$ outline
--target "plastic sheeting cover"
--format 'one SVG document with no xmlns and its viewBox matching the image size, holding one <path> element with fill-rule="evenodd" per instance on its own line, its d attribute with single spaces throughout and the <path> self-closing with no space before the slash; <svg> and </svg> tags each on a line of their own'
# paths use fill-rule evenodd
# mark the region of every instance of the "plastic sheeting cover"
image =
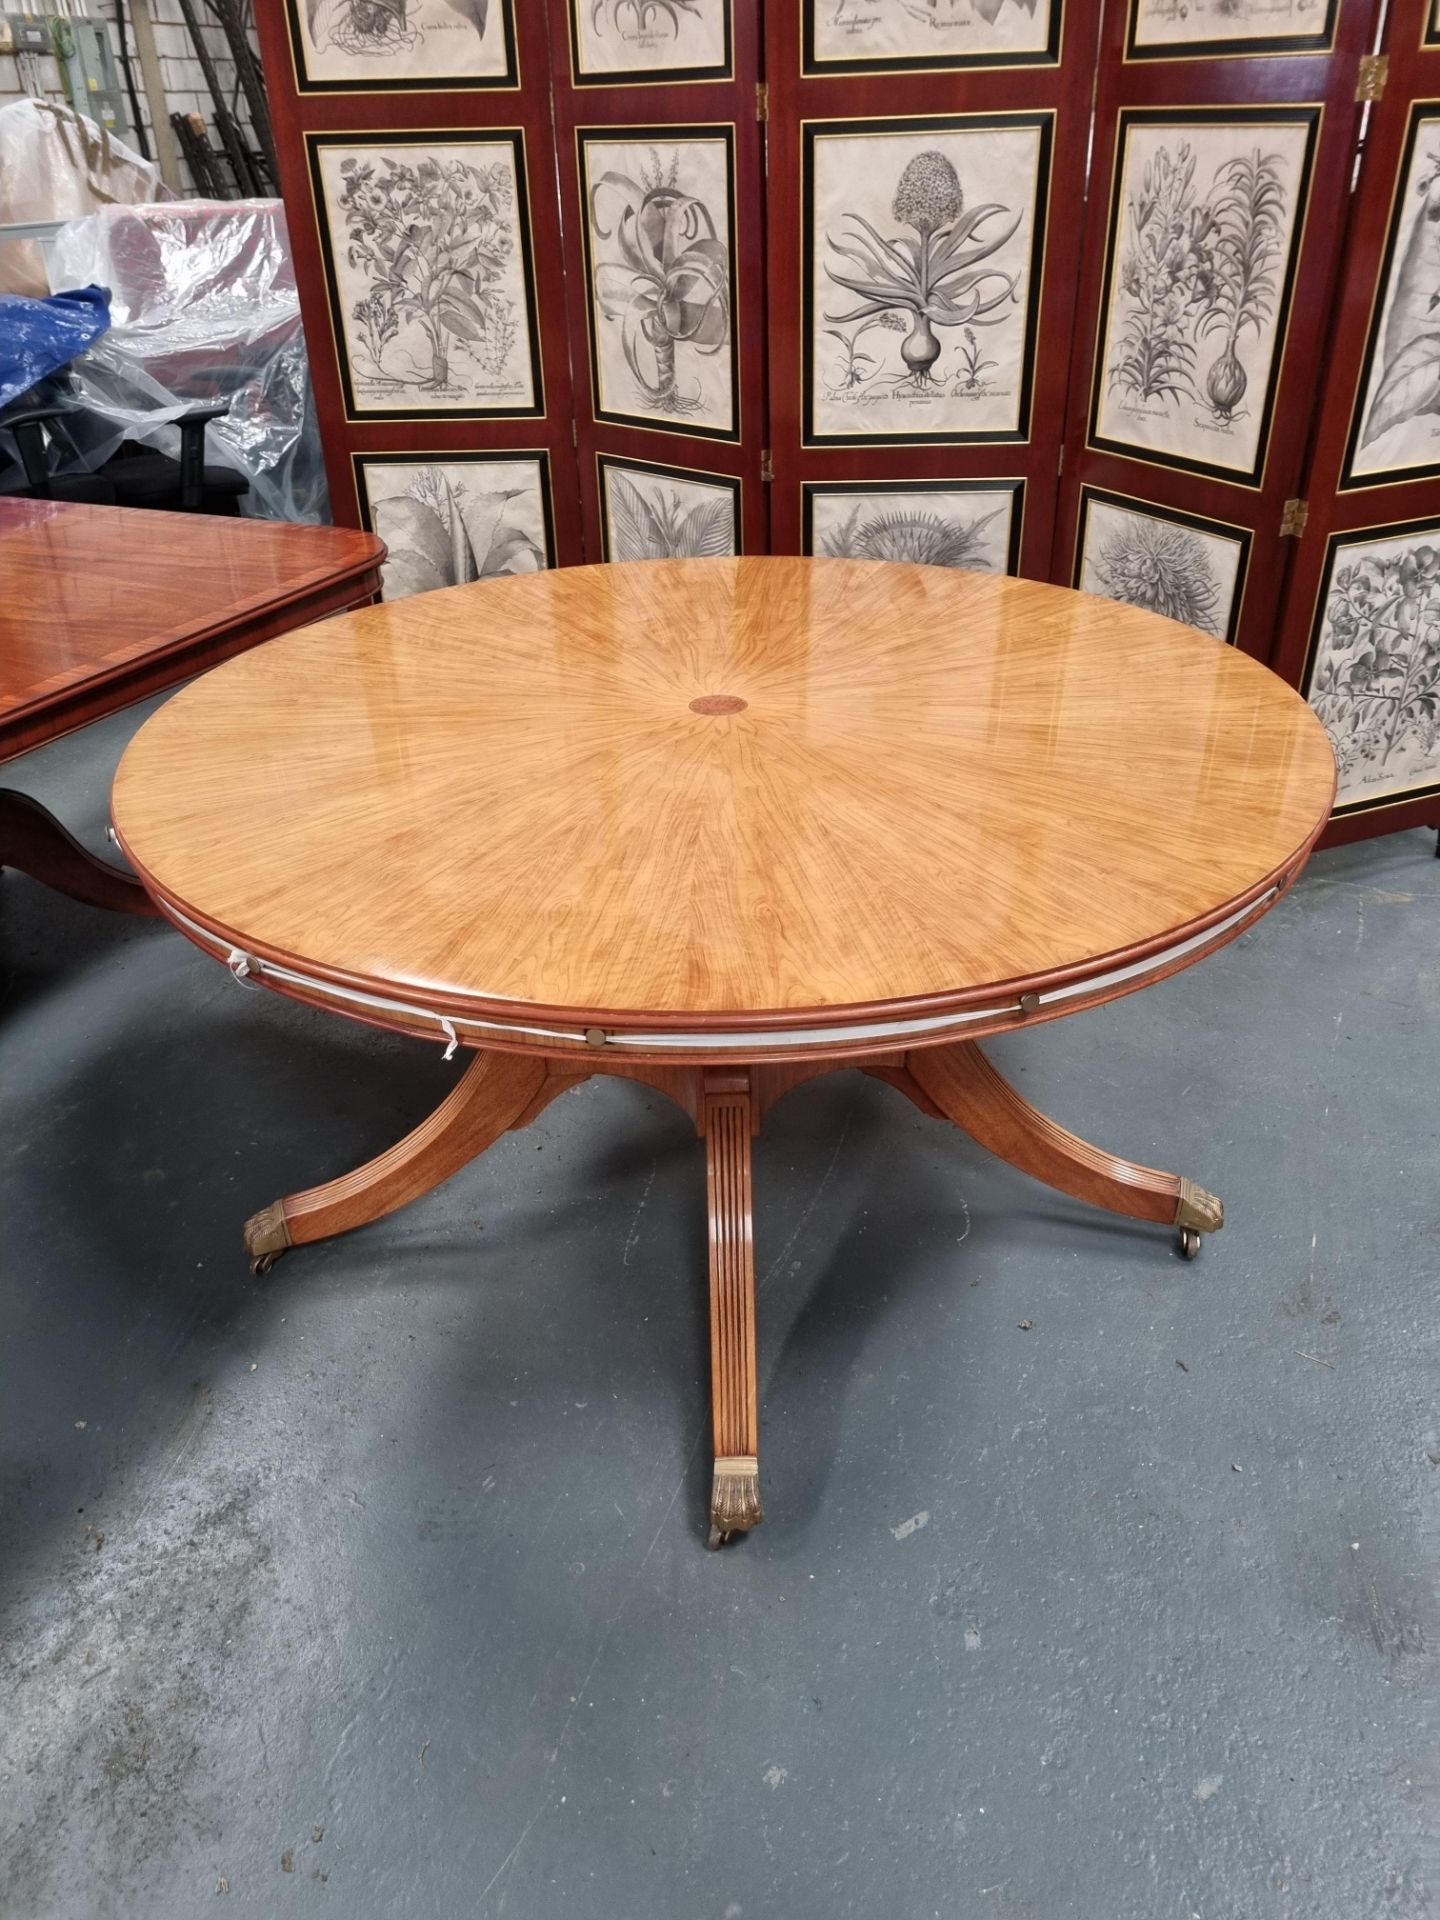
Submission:
<svg viewBox="0 0 1440 1920">
<path fill-rule="evenodd" d="M 329 518 L 321 448 L 311 400 L 306 354 L 282 204 L 274 199 L 236 202 L 180 201 L 133 207 L 110 207 L 68 224 L 46 245 L 53 285 L 99 284 L 111 289 L 111 331 L 70 367 L 74 403 L 105 416 L 114 436 L 87 451 L 87 466 L 99 465 L 127 438 L 178 456 L 180 435 L 174 421 L 193 406 L 224 399 L 230 414 L 206 428 L 206 461 L 238 468 L 251 482 L 241 510 L 258 517 L 313 522 Z"/>
</svg>

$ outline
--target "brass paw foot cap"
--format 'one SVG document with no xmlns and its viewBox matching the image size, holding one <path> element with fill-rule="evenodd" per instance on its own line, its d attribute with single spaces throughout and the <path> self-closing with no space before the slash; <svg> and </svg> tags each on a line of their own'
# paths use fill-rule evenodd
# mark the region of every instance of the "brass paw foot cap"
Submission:
<svg viewBox="0 0 1440 1920">
<path fill-rule="evenodd" d="M 710 1514 L 712 1536 L 747 1531 L 759 1524 L 763 1517 L 759 1488 L 758 1461 L 755 1456 L 722 1456 L 715 1461 Z"/>
<path fill-rule="evenodd" d="M 1178 1227 L 1202 1233 L 1218 1231 L 1224 1223 L 1224 1209 L 1221 1199 L 1182 1177 L 1174 1224 Z"/>
<path fill-rule="evenodd" d="M 251 1217 L 245 1224 L 243 1231 L 244 1245 L 258 1271 L 266 1271 L 276 1257 L 292 1245 L 282 1201 L 276 1201 Z"/>
</svg>

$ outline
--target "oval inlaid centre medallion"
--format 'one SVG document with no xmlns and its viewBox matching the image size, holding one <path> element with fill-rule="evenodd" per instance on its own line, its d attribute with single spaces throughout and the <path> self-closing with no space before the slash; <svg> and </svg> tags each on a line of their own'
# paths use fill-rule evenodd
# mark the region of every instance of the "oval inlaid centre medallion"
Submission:
<svg viewBox="0 0 1440 1920">
<path fill-rule="evenodd" d="M 730 715 L 745 710 L 749 703 L 741 697 L 719 694 L 713 694 L 696 698 L 689 703 L 690 710 L 699 714 L 714 716 Z"/>
</svg>

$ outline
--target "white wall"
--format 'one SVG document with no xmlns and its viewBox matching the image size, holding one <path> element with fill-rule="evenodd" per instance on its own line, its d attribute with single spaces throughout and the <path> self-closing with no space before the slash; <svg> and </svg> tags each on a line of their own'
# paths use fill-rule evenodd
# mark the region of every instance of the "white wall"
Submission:
<svg viewBox="0 0 1440 1920">
<path fill-rule="evenodd" d="M 200 113 L 204 119 L 211 147 L 220 148 L 211 100 L 177 0 L 147 0 L 166 93 L 166 112 Z M 248 136 L 249 120 L 244 94 L 235 97 L 235 69 L 223 31 L 211 21 L 204 0 L 193 0 L 227 105 Z M 108 21 L 118 66 L 119 38 L 113 0 L 74 0 L 68 10 Z M 15 56 L 0 54 L 0 107 L 25 94 Z M 58 66 L 52 55 L 38 57 L 43 95 L 59 102 L 65 99 Z M 146 126 L 151 122 L 141 74 L 132 39 L 130 47 L 132 68 Z M 19 11 L 27 0 L 0 0 L 0 12 Z M 56 11 L 43 0 L 28 0 L 28 10 L 37 13 Z M 118 74 L 128 122 L 131 112 L 122 73 Z M 194 187 L 181 155 L 180 160 L 184 187 Z M 137 0 L 129 0 L 127 15 Z"/>
</svg>

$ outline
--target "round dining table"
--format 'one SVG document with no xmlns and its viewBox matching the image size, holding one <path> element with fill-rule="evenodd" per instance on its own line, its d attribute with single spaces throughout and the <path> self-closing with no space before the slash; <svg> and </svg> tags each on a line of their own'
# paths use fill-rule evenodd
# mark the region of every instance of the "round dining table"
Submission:
<svg viewBox="0 0 1440 1920">
<path fill-rule="evenodd" d="M 759 556 L 591 566 L 492 580 L 356 610 L 274 640 L 191 683 L 140 727 L 117 770 L 111 810 L 119 842 L 162 915 L 239 977 L 336 1014 L 434 1041 L 466 1063 L 447 1099 L 410 1134 L 363 1167 L 265 1206 L 243 1230 L 257 1272 L 288 1249 L 368 1224 L 424 1194 L 592 1074 L 620 1075 L 671 1095 L 691 1116 L 706 1151 L 714 1461 L 708 1539 L 715 1546 L 761 1521 L 751 1144 L 772 1104 L 815 1075 L 858 1066 L 1024 1172 L 1083 1202 L 1170 1229 L 1185 1257 L 1223 1222 L 1221 1201 L 1185 1175 L 1153 1170 L 1088 1144 L 1033 1108 L 986 1060 L 981 1038 L 1079 1013 L 1162 980 L 1242 935 L 1292 887 L 1331 811 L 1336 771 L 1326 732 L 1303 700 L 1258 662 L 1211 637 L 1135 607 L 1036 582 L 937 567 Z"/>
</svg>

